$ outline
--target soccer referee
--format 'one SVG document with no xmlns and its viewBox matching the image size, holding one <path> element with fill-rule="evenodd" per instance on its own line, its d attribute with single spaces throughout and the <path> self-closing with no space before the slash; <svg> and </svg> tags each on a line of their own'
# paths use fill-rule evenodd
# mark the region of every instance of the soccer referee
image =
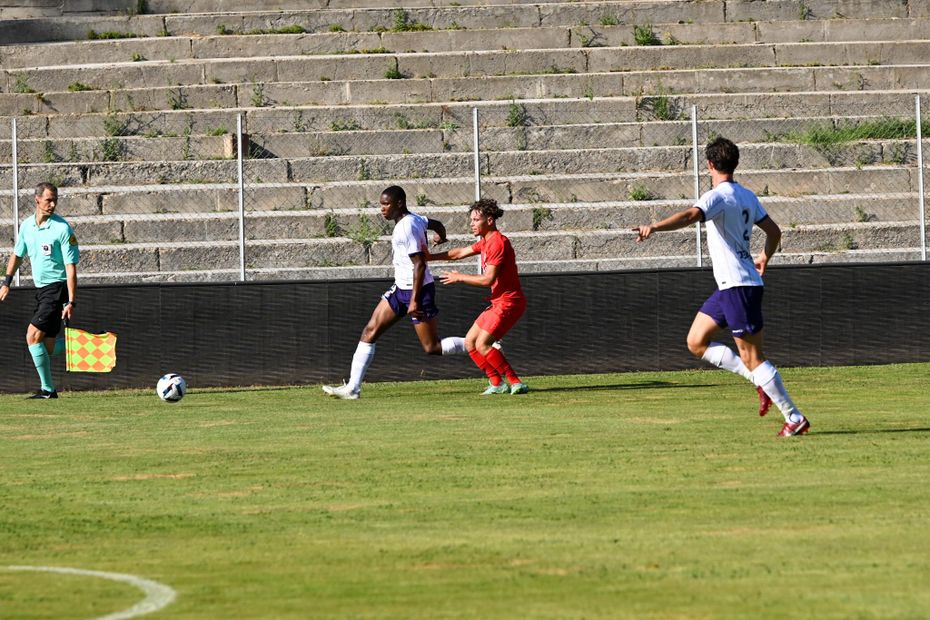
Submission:
<svg viewBox="0 0 930 620">
<path fill-rule="evenodd" d="M 58 189 L 54 184 L 42 182 L 35 189 L 36 213 L 21 224 L 13 255 L 9 259 L 5 277 L 0 284 L 0 303 L 8 296 L 13 277 L 25 256 L 29 255 L 36 292 L 36 308 L 27 331 L 26 340 L 41 382 L 41 390 L 30 398 L 45 399 L 58 398 L 51 372 L 51 355 L 60 355 L 64 350 L 64 338 L 59 336 L 63 320 L 70 320 L 74 311 L 77 286 L 77 265 L 79 261 L 79 249 L 76 237 L 70 225 L 60 216 L 55 214 L 58 198 Z"/>
</svg>

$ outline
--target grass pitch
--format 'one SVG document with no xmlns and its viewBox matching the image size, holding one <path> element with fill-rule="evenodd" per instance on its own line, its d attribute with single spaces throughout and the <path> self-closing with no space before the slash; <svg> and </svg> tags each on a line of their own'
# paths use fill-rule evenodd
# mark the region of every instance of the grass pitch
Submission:
<svg viewBox="0 0 930 620">
<path fill-rule="evenodd" d="M 88 618 L 118 612 L 140 601 L 142 593 L 128 585 L 85 577 L 5 571 L 8 565 L 61 566 L 135 574 L 169 585 L 179 593 L 175 602 L 151 618 L 924 618 L 930 611 L 930 462 L 927 393 L 930 363 L 866 368 L 787 369 L 782 372 L 787 386 L 814 426 L 809 436 L 776 440 L 782 419 L 776 409 L 760 420 L 753 386 L 723 371 L 529 378 L 532 391 L 524 396 L 477 397 L 484 384 L 477 380 L 367 385 L 359 402 L 332 401 L 316 387 L 192 392 L 179 404 L 161 403 L 152 392 L 72 393 L 55 402 L 0 395 L 0 618 Z"/>
</svg>

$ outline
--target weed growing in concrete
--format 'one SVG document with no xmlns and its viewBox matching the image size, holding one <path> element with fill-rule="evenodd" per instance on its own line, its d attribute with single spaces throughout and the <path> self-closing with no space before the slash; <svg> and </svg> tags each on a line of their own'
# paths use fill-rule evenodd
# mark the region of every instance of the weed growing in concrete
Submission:
<svg viewBox="0 0 930 620">
<path fill-rule="evenodd" d="M 346 32 L 346 29 L 342 26 L 338 24 L 331 24 L 328 29 L 329 32 L 334 33 L 342 32 Z"/>
<path fill-rule="evenodd" d="M 108 31 L 98 33 L 92 29 L 88 31 L 87 38 L 90 40 L 110 40 L 119 39 L 138 38 L 142 38 L 142 35 L 130 32 Z"/>
<path fill-rule="evenodd" d="M 651 190 L 644 186 L 640 185 L 635 185 L 630 188 L 628 195 L 628 198 L 633 201 L 646 201 L 655 200 L 657 197 Z"/>
<path fill-rule="evenodd" d="M 28 82 L 29 76 L 23 73 L 21 73 L 16 75 L 16 80 L 13 89 L 14 93 L 25 94 L 33 94 L 37 92 L 29 86 Z"/>
<path fill-rule="evenodd" d="M 45 141 L 43 145 L 43 152 L 42 159 L 43 163 L 55 163 L 60 161 L 60 159 L 55 151 L 53 142 L 49 141 Z"/>
<path fill-rule="evenodd" d="M 362 159 L 359 163 L 357 175 L 357 180 L 361 181 L 370 180 L 371 177 L 366 160 Z"/>
<path fill-rule="evenodd" d="M 391 30 L 395 32 L 428 31 L 433 29 L 432 27 L 415 20 L 410 22 L 409 14 L 404 9 L 397 9 L 392 12 L 393 18 L 393 26 Z"/>
<path fill-rule="evenodd" d="M 146 59 L 142 54 L 135 52 L 131 54 L 130 58 L 132 62 L 136 62 L 145 61 Z"/>
<path fill-rule="evenodd" d="M 258 82 L 253 85 L 251 100 L 252 107 L 265 107 L 269 105 L 270 101 L 265 94 L 265 87 L 264 83 Z"/>
<path fill-rule="evenodd" d="M 651 24 L 646 24 L 642 25 L 634 25 L 634 40 L 637 46 L 657 46 L 662 45 L 662 41 L 660 39 L 655 33 Z"/>
<path fill-rule="evenodd" d="M 396 59 L 393 66 L 388 68 L 384 75 L 385 79 L 403 79 L 406 77 L 399 69 Z"/>
<path fill-rule="evenodd" d="M 368 217 L 363 215 L 359 219 L 354 226 L 347 231 L 348 238 L 360 244 L 367 250 L 371 248 L 374 243 L 379 237 L 382 231 L 375 225 L 371 221 Z"/>
<path fill-rule="evenodd" d="M 526 127 L 530 125 L 530 117 L 524 105 L 512 101 L 507 113 L 506 124 L 509 127 Z"/>
<path fill-rule="evenodd" d="M 188 103 L 186 94 L 182 88 L 179 86 L 175 89 L 170 89 L 167 93 L 167 99 L 170 109 L 175 110 L 180 110 L 187 109 L 190 107 Z"/>
<path fill-rule="evenodd" d="M 66 89 L 70 92 L 79 92 L 96 90 L 96 88 L 80 82 L 75 82 L 70 84 Z"/>
<path fill-rule="evenodd" d="M 620 24 L 619 20 L 616 16 L 612 15 L 605 15 L 600 18 L 599 23 L 603 26 L 615 26 Z"/>
<path fill-rule="evenodd" d="M 642 98 L 639 105 L 640 109 L 650 112 L 654 115 L 656 119 L 664 121 L 671 121 L 676 120 L 680 117 L 680 112 L 678 104 L 665 94 L 660 93 L 659 95 Z"/>
<path fill-rule="evenodd" d="M 421 207 L 426 206 L 430 202 L 427 195 L 424 193 L 419 193 L 416 197 L 416 204 Z"/>
<path fill-rule="evenodd" d="M 333 121 L 331 124 L 331 131 L 337 132 L 340 131 L 355 131 L 361 129 L 361 125 L 355 119 L 351 119 L 346 121 Z"/>
<path fill-rule="evenodd" d="M 340 232 L 340 227 L 334 213 L 331 211 L 324 216 L 324 235 L 328 238 L 333 238 L 339 236 Z"/>
<path fill-rule="evenodd" d="M 532 227 L 534 231 L 538 231 L 545 221 L 553 219 L 553 213 L 551 208 L 543 207 L 534 207 L 532 214 Z"/>
</svg>

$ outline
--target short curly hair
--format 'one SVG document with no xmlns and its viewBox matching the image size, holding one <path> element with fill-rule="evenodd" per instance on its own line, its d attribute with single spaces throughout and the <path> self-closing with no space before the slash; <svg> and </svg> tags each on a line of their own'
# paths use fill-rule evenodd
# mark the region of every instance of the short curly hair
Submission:
<svg viewBox="0 0 930 620">
<path fill-rule="evenodd" d="M 490 217 L 495 220 L 496 220 L 503 216 L 504 212 L 499 206 L 496 200 L 485 198 L 477 201 L 472 204 L 469 212 L 474 211 L 478 211 L 483 217 Z"/>
<path fill-rule="evenodd" d="M 705 151 L 707 161 L 708 159 L 717 171 L 727 174 L 733 174 L 739 163 L 739 150 L 735 143 L 723 137 L 719 137 L 708 144 Z"/>
</svg>

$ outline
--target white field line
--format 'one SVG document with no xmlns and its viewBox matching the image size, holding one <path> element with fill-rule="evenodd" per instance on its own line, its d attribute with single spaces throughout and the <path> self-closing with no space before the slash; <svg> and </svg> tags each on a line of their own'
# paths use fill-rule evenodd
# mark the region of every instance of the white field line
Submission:
<svg viewBox="0 0 930 620">
<path fill-rule="evenodd" d="M 44 572 L 95 577 L 126 583 L 140 589 L 146 594 L 146 598 L 139 603 L 123 611 L 100 617 L 96 620 L 125 620 L 160 610 L 173 602 L 176 597 L 176 592 L 170 587 L 160 583 L 142 578 L 133 575 L 63 567 L 27 566 L 7 566 L 6 570 L 17 571 L 25 571 Z"/>
</svg>

